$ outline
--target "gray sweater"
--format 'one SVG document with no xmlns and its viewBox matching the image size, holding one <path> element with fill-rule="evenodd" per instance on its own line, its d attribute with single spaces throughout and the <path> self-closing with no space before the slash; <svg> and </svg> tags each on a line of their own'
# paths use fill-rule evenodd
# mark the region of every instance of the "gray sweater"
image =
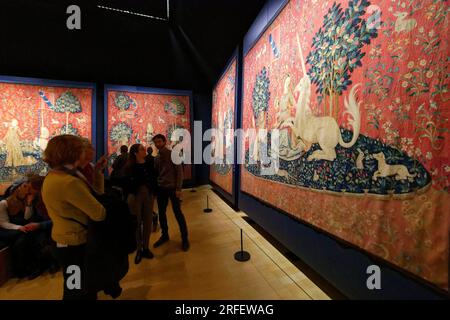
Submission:
<svg viewBox="0 0 450 320">
<path fill-rule="evenodd" d="M 158 154 L 155 158 L 155 168 L 157 175 L 157 182 L 159 187 L 166 189 L 172 189 L 181 190 L 183 181 L 183 170 L 182 165 L 177 165 L 172 162 L 171 155 L 171 151 L 165 147 L 160 150 Z"/>
</svg>

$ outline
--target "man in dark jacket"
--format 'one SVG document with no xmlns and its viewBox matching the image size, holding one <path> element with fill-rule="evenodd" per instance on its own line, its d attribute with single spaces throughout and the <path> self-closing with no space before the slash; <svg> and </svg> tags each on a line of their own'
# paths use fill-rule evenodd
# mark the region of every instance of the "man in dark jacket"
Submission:
<svg viewBox="0 0 450 320">
<path fill-rule="evenodd" d="M 188 239 L 188 232 L 185 218 L 181 210 L 180 203 L 181 191 L 183 180 L 183 175 L 182 166 L 174 164 L 171 158 L 171 150 L 167 149 L 166 145 L 167 141 L 164 135 L 158 134 L 152 139 L 159 152 L 155 159 L 155 168 L 157 175 L 157 185 L 158 183 L 157 199 L 160 223 L 162 234 L 159 240 L 154 243 L 154 247 L 157 248 L 169 240 L 169 238 L 166 211 L 169 199 L 170 199 L 175 216 L 179 226 L 182 239 L 182 247 L 183 251 L 188 251 L 190 246 Z"/>
</svg>

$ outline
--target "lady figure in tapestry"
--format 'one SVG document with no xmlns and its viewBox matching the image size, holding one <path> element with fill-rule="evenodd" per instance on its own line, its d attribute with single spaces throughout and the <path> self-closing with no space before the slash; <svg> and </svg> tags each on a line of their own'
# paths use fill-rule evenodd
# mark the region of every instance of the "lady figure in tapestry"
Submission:
<svg viewBox="0 0 450 320">
<path fill-rule="evenodd" d="M 3 140 L 5 141 L 7 155 L 5 163 L 5 167 L 15 167 L 27 165 L 31 165 L 36 161 L 29 157 L 25 158 L 23 155 L 21 146 L 20 142 L 21 140 L 19 134 L 20 130 L 18 126 L 18 121 L 15 119 L 13 119 L 10 124 L 6 134 Z"/>
<path fill-rule="evenodd" d="M 68 133 L 91 138 L 93 88 L 54 86 L 43 86 L 42 81 L 37 85 L 32 84 L 34 79 L 26 79 L 26 83 L 17 82 L 8 80 L 4 82 L 0 78 L 0 114 L 4 119 L 0 128 L 0 194 L 13 180 L 30 172 L 45 175 L 49 169 L 42 159 L 42 152 L 45 148 L 49 139 L 62 133 Z M 68 118 L 68 113 L 77 112 L 77 117 Z"/>
</svg>

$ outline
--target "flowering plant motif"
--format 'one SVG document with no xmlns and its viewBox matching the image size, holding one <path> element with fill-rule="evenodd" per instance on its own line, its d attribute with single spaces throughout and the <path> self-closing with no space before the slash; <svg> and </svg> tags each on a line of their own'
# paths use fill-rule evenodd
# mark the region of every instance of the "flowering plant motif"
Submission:
<svg viewBox="0 0 450 320">
<path fill-rule="evenodd" d="M 431 146 L 433 149 L 438 150 L 442 149 L 444 140 L 445 139 L 442 133 L 449 132 L 448 125 L 446 125 L 448 118 L 444 118 L 441 111 L 439 107 L 435 101 L 430 101 L 429 105 L 422 103 L 419 107 L 416 112 L 416 119 L 414 122 L 416 127 L 415 132 L 420 134 L 419 136 L 419 140 L 427 139 L 430 140 Z"/>
<path fill-rule="evenodd" d="M 403 104 L 400 99 L 400 98 L 396 97 L 391 104 L 386 107 L 396 115 L 396 119 L 399 123 L 403 123 L 406 121 L 411 120 L 409 113 L 411 109 L 411 105 L 408 103 Z"/>
<path fill-rule="evenodd" d="M 449 73 L 447 69 L 450 61 L 450 56 L 449 56 L 445 59 L 439 59 L 437 62 L 435 72 L 435 78 L 439 79 L 438 80 L 438 83 L 433 86 L 434 91 L 432 92 L 431 96 L 433 97 L 437 95 L 441 97 L 442 101 L 444 102 L 449 101 L 450 97 L 446 97 L 443 95 L 448 94 L 449 91 L 448 84 Z"/>
<path fill-rule="evenodd" d="M 379 63 L 375 65 L 368 67 L 364 74 L 368 81 L 366 84 L 366 88 L 363 92 L 366 94 L 374 93 L 378 97 L 379 101 L 383 101 L 387 97 L 391 87 L 393 81 L 393 77 L 386 74 L 386 65 L 383 63 Z"/>
<path fill-rule="evenodd" d="M 416 35 L 417 38 L 414 43 L 416 45 L 422 45 L 422 52 L 428 55 L 437 50 L 438 49 L 441 42 L 440 37 L 439 39 L 439 34 L 436 34 L 434 30 L 428 31 L 430 32 L 426 33 L 423 27 L 420 27 L 418 31 L 419 31 Z"/>
<path fill-rule="evenodd" d="M 434 74 L 430 67 L 430 63 L 426 60 L 422 58 L 419 58 L 414 61 L 409 61 L 407 65 L 408 73 L 404 74 L 401 79 L 401 85 L 409 96 L 418 96 L 430 92 L 430 85 L 431 79 Z"/>
<path fill-rule="evenodd" d="M 448 2 L 445 0 L 433 0 L 433 3 L 428 6 L 425 10 L 426 10 L 425 16 L 428 20 L 432 20 L 433 21 L 435 26 L 439 25 L 443 22 L 446 17 L 448 12 L 450 12 L 450 7 L 448 6 Z"/>
<path fill-rule="evenodd" d="M 365 105 L 365 108 L 367 112 L 367 123 L 375 129 L 378 130 L 380 129 L 380 121 L 382 117 L 382 109 L 373 104 L 374 103 Z"/>
</svg>

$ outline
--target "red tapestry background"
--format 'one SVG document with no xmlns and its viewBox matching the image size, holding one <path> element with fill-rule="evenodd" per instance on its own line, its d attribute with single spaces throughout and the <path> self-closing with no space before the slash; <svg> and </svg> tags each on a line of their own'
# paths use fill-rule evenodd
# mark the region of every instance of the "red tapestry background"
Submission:
<svg viewBox="0 0 450 320">
<path fill-rule="evenodd" d="M 383 0 L 370 2 L 364 1 L 292 0 L 286 6 L 244 58 L 243 128 L 280 128 L 280 160 L 274 176 L 262 176 L 259 152 L 247 142 L 245 146 L 247 161 L 252 158 L 258 161 L 256 165 L 246 164 L 241 170 L 242 190 L 286 212 L 428 281 L 448 291 L 450 197 L 449 92 L 448 2 L 438 0 L 416 1 Z M 270 144 L 269 140 L 260 139 L 257 146 Z"/>
<path fill-rule="evenodd" d="M 126 145 L 130 146 L 136 143 L 140 143 L 147 147 L 152 146 L 151 140 L 153 136 L 160 133 L 166 136 L 169 146 L 177 144 L 177 137 L 171 135 L 174 128 L 183 128 L 191 132 L 190 111 L 189 96 L 162 94 L 140 93 L 110 90 L 107 94 L 107 104 L 108 108 L 107 115 L 107 151 L 111 156 L 110 161 L 112 162 L 120 153 L 120 145 Z M 192 178 L 191 165 L 184 165 L 184 179 L 188 180 Z M 153 147 L 155 156 L 157 151 Z"/>
<path fill-rule="evenodd" d="M 227 150 L 232 150 L 233 144 L 233 136 L 227 136 L 227 130 L 231 129 L 234 131 L 235 126 L 234 122 L 235 106 L 235 98 L 236 90 L 235 86 L 236 82 L 236 59 L 234 59 L 227 70 L 217 84 L 213 91 L 212 120 L 212 128 L 213 128 L 222 132 L 223 137 L 222 141 L 217 141 L 213 140 L 212 144 L 213 154 L 219 157 L 218 149 L 221 148 L 222 150 L 223 157 L 225 157 Z M 218 185 L 224 190 L 230 194 L 232 194 L 233 177 L 232 165 L 228 163 L 225 163 L 225 159 L 221 159 L 224 164 L 215 164 L 211 165 L 210 176 L 211 181 Z"/>
<path fill-rule="evenodd" d="M 85 88 L 58 87 L 24 84 L 0 83 L 0 113 L 1 117 L 0 130 L 0 183 L 5 186 L 15 179 L 27 173 L 32 172 L 43 174 L 47 173 L 47 167 L 42 160 L 41 155 L 49 139 L 62 133 L 74 134 L 92 139 L 92 104 L 93 90 Z"/>
</svg>

